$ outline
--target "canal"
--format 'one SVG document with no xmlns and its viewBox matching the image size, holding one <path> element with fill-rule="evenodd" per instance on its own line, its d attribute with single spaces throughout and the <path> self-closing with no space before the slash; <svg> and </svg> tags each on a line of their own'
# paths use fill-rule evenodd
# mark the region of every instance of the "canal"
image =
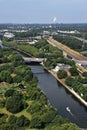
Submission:
<svg viewBox="0 0 87 130">
<path fill-rule="evenodd" d="M 44 70 L 42 66 L 38 65 L 28 65 L 30 66 L 32 71 L 34 75 L 38 77 L 38 85 L 45 94 L 51 105 L 57 109 L 58 110 L 58 114 L 66 118 L 70 119 L 71 122 L 76 123 L 79 127 L 83 128 L 87 128 L 87 108 L 86 108 L 71 94 L 58 82 L 57 81 L 51 74 Z M 67 110 L 67 107 L 69 107 L 70 111 Z"/>
</svg>

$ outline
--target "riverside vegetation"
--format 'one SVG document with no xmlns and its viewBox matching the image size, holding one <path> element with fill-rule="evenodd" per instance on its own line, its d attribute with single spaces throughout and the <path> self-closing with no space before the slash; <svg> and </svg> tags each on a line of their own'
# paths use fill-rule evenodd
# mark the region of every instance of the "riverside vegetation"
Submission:
<svg viewBox="0 0 87 130">
<path fill-rule="evenodd" d="M 30 68 L 26 65 L 25 64 L 21 56 L 12 50 L 7 48 L 2 48 L 4 49 L 0 49 L 0 130 L 25 130 L 34 129 L 53 130 L 66 130 L 79 130 L 79 129 L 76 125 L 71 123 L 66 119 L 62 118 L 61 116 L 57 115 L 57 112 L 48 102 L 45 95 L 43 93 L 39 88 L 37 85 L 37 79 L 32 73 Z"/>
<path fill-rule="evenodd" d="M 3 41 L 4 45 L 12 47 L 16 49 L 19 49 L 32 55 L 33 56 L 43 58 L 47 58 L 47 60 L 43 62 L 44 66 L 48 69 L 54 69 L 57 65 L 59 63 L 63 64 L 67 64 L 71 66 L 71 68 L 69 70 L 70 75 L 66 74 L 68 73 L 63 71 L 61 72 L 59 71 L 57 76 L 62 78 L 60 79 L 65 78 L 65 84 L 66 84 L 72 88 L 81 96 L 82 93 L 83 95 L 82 99 L 83 98 L 86 102 L 87 100 L 87 87 L 84 86 L 87 84 L 87 72 L 83 72 L 82 74 L 78 71 L 74 61 L 73 61 L 70 59 L 64 58 L 62 51 L 61 51 L 57 48 L 49 44 L 48 43 L 46 40 L 42 39 L 40 40 L 36 43 L 34 45 L 30 45 L 26 43 L 18 43 L 11 41 L 7 42 L 9 41 Z M 64 73 L 66 76 L 64 77 Z"/>
</svg>

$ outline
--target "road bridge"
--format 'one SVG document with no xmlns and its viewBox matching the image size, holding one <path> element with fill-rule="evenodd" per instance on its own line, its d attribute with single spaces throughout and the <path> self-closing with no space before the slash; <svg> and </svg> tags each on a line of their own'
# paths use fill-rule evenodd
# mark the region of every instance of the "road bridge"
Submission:
<svg viewBox="0 0 87 130">
<path fill-rule="evenodd" d="M 26 63 L 30 63 L 35 62 L 33 63 L 37 62 L 35 63 L 40 63 L 44 61 L 45 60 L 47 59 L 45 58 L 36 58 L 32 57 L 34 58 L 28 57 L 23 57 L 23 58 L 25 62 Z"/>
<path fill-rule="evenodd" d="M 84 64 L 87 65 L 87 57 L 86 57 L 79 53 L 73 50 L 59 42 L 55 40 L 51 37 L 48 38 L 50 39 L 46 40 L 51 44 L 57 47 L 62 50 L 64 54 L 70 56 L 76 63 L 78 61 L 79 64 L 84 65 Z"/>
</svg>

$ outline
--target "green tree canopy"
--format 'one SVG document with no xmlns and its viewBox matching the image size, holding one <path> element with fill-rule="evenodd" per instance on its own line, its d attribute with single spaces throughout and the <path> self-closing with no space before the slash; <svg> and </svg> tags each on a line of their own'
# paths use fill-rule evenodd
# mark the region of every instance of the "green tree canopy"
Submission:
<svg viewBox="0 0 87 130">
<path fill-rule="evenodd" d="M 58 78 L 63 79 L 61 78 L 66 78 L 67 76 L 67 72 L 63 70 L 59 70 L 57 73 Z"/>
<path fill-rule="evenodd" d="M 21 112 L 19 111 L 23 110 L 24 106 L 23 104 L 22 97 L 20 94 L 16 94 L 11 97 L 8 97 L 6 103 L 6 108 L 9 112 L 14 113 Z"/>
<path fill-rule="evenodd" d="M 72 66 L 69 71 L 70 71 L 71 75 L 74 76 L 78 76 L 79 74 L 77 69 L 76 66 Z"/>
</svg>

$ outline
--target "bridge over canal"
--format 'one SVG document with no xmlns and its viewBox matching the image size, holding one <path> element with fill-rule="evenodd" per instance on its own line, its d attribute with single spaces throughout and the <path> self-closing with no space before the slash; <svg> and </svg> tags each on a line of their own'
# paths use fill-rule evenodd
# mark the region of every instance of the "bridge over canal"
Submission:
<svg viewBox="0 0 87 130">
<path fill-rule="evenodd" d="M 34 62 L 39 63 L 40 63 L 44 61 L 45 60 L 47 59 L 45 58 L 40 58 L 28 57 L 23 57 L 23 58 L 26 64 L 27 63 L 36 63 Z"/>
</svg>

